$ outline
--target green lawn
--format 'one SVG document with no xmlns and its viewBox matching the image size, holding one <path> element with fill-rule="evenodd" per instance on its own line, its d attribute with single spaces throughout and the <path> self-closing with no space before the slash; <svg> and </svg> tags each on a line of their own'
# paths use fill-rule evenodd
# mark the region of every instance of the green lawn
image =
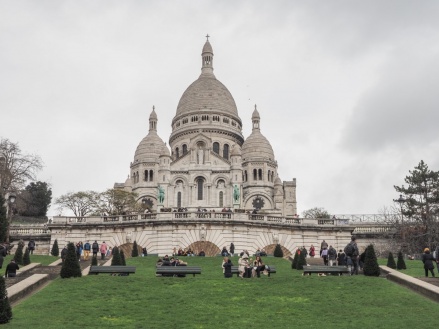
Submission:
<svg viewBox="0 0 439 329">
<path fill-rule="evenodd" d="M 127 264 L 137 266 L 137 272 L 127 277 L 101 275 L 72 279 L 58 279 L 42 290 L 13 308 L 13 320 L 5 328 L 93 328 L 253 328 L 257 327 L 274 328 L 419 328 L 436 328 L 436 320 L 439 309 L 438 304 L 385 279 L 360 276 L 301 276 L 301 271 L 291 270 L 289 261 L 275 258 L 265 258 L 266 262 L 277 266 L 277 273 L 270 278 L 264 276 L 259 279 L 222 278 L 221 258 L 186 258 L 190 265 L 200 265 L 203 271 L 201 275 L 179 278 L 155 276 L 155 257 L 132 259 L 128 259 Z M 237 258 L 232 261 L 237 265 Z"/>
<path fill-rule="evenodd" d="M 424 266 L 421 260 L 405 260 L 405 262 L 407 269 L 403 270 L 399 270 L 399 272 L 403 273 L 416 278 L 425 276 L 424 267 Z M 387 259 L 379 259 L 378 261 L 380 265 L 387 265 Z M 437 272 L 437 267 L 435 264 L 435 276 L 439 276 Z M 395 262 L 397 262 L 397 258 L 395 258 Z M 431 274 L 428 275 L 431 276 Z"/>
</svg>

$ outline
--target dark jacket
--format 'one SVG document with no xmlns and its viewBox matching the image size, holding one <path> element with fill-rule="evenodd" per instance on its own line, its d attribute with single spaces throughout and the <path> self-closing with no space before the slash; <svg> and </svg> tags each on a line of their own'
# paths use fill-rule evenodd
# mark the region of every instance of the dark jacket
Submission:
<svg viewBox="0 0 439 329">
<path fill-rule="evenodd" d="M 224 269 L 224 277 L 226 277 L 227 278 L 232 277 L 232 272 L 231 268 L 233 265 L 231 261 L 229 259 L 228 262 L 223 265 Z"/>
<path fill-rule="evenodd" d="M 97 253 L 99 250 L 99 246 L 97 242 L 94 242 L 92 245 L 92 249 L 94 253 Z"/>
<path fill-rule="evenodd" d="M 338 265 L 343 266 L 341 265 L 346 265 L 346 257 L 345 253 L 341 252 L 339 253 L 338 254 L 338 259 L 337 257 L 338 263 Z"/>
<path fill-rule="evenodd" d="M 14 262 L 11 262 L 7 265 L 5 273 L 5 277 L 8 277 L 9 275 L 9 273 L 13 273 L 16 274 L 16 271 L 19 270 L 19 266 Z"/>
<path fill-rule="evenodd" d="M 428 251 L 428 252 L 423 254 L 422 257 L 422 261 L 424 264 L 424 268 L 427 269 L 434 269 L 434 266 L 433 261 L 435 261 L 435 260 L 432 254 Z"/>
</svg>

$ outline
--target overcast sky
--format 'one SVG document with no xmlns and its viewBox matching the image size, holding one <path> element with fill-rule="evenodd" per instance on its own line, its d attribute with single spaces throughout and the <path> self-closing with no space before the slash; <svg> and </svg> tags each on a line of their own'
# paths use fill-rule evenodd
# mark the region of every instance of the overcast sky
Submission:
<svg viewBox="0 0 439 329">
<path fill-rule="evenodd" d="M 439 170 L 439 18 L 439 1 L 100 1 L 0 1 L 0 136 L 18 142 L 23 152 L 41 155 L 45 166 L 38 178 L 51 184 L 54 198 L 70 191 L 92 190 L 102 191 L 126 179 L 137 145 L 148 132 L 148 118 L 154 104 L 158 118 L 158 134 L 168 144 L 171 122 L 183 91 L 200 75 L 202 49 L 208 32 L 214 53 L 214 73 L 233 95 L 242 121 L 244 138 L 251 134 L 251 115 L 256 103 L 261 117 L 261 132 L 271 143 L 279 166 L 278 170 L 281 180 L 297 179 L 298 212 L 317 206 L 338 214 L 376 213 L 398 196 L 392 185 L 402 185 L 404 177 L 423 159 L 432 170 Z M 50 215 L 58 213 L 53 206 Z"/>
</svg>

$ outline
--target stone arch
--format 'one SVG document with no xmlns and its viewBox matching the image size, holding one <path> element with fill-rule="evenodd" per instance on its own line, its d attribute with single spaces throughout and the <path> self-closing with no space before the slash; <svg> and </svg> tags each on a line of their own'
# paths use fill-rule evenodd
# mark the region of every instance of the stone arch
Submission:
<svg viewBox="0 0 439 329">
<path fill-rule="evenodd" d="M 229 182 L 229 178 L 227 176 L 223 175 L 219 175 L 217 176 L 212 180 L 213 184 L 215 187 L 218 186 L 219 181 L 222 180 L 224 181 L 224 187 L 228 186 Z"/>
<path fill-rule="evenodd" d="M 192 243 L 186 248 L 191 248 L 194 253 L 198 255 L 198 253 L 202 250 L 204 251 L 206 256 L 215 256 L 221 253 L 221 249 L 216 245 L 213 243 L 209 241 L 197 241 Z"/>
<path fill-rule="evenodd" d="M 182 175 L 177 175 L 174 177 L 173 178 L 171 182 L 171 186 L 172 185 L 175 187 L 178 180 L 182 180 L 184 184 L 184 186 L 188 186 L 189 185 L 188 181 L 186 177 Z"/>
<path fill-rule="evenodd" d="M 266 253 L 269 254 L 273 255 L 275 250 L 276 244 L 271 244 L 264 247 L 262 248 L 265 249 Z M 283 257 L 288 257 L 292 255 L 292 253 L 285 247 L 281 245 L 281 248 L 283 252 Z"/>
<path fill-rule="evenodd" d="M 252 201 L 254 197 L 258 196 L 264 198 L 265 201 L 268 201 L 268 205 L 267 203 L 265 204 L 263 209 L 261 210 L 268 209 L 273 209 L 274 207 L 273 201 L 271 197 L 267 193 L 263 192 L 256 192 L 256 191 L 246 195 L 244 202 L 243 202 L 245 210 L 246 209 L 251 209 L 253 208 Z"/>
</svg>

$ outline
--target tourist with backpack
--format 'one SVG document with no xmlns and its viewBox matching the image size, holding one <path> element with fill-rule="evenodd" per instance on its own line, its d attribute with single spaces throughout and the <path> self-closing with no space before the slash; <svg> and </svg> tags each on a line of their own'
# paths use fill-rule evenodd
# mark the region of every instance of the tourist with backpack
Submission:
<svg viewBox="0 0 439 329">
<path fill-rule="evenodd" d="M 332 266 L 336 264 L 337 255 L 337 251 L 332 246 L 329 246 L 328 254 L 329 266 Z"/>
<path fill-rule="evenodd" d="M 356 237 L 352 235 L 351 240 L 351 241 L 344 249 L 347 259 L 347 263 L 350 274 L 351 275 L 355 274 L 358 275 L 358 261 L 359 251 L 356 242 Z"/>
<path fill-rule="evenodd" d="M 93 244 L 92 243 L 92 247 L 93 257 L 97 257 L 97 256 L 99 249 L 99 245 L 96 240 L 95 240 Z"/>
<path fill-rule="evenodd" d="M 83 247 L 84 256 L 84 260 L 86 261 L 88 260 L 91 249 L 91 245 L 90 245 L 89 241 L 86 241 L 86 242 Z"/>
</svg>

